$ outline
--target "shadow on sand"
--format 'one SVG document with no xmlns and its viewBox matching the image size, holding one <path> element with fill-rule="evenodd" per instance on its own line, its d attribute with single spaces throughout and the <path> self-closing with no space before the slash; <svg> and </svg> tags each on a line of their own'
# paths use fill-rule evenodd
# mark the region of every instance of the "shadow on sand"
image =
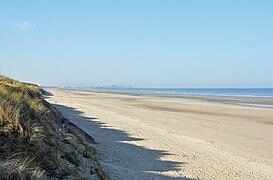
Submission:
<svg viewBox="0 0 273 180">
<path fill-rule="evenodd" d="M 103 164 L 115 174 L 120 174 L 115 170 L 127 172 L 128 177 L 119 177 L 125 179 L 162 179 L 166 180 L 189 179 L 184 177 L 173 177 L 171 176 L 153 173 L 151 171 L 155 172 L 160 173 L 171 171 L 178 171 L 178 168 L 182 166 L 184 163 L 172 161 L 164 161 L 159 159 L 166 155 L 171 155 L 167 151 L 161 150 L 154 150 L 139 146 L 127 142 L 137 141 L 141 141 L 145 139 L 131 137 L 125 131 L 114 129 L 99 121 L 99 119 L 95 118 L 84 117 L 82 112 L 70 107 L 65 106 L 57 104 L 52 105 L 59 110 L 63 115 L 76 125 L 86 132 L 95 139 L 95 146 L 99 153 L 101 157 Z M 124 159 L 124 155 L 126 160 L 119 160 Z"/>
</svg>

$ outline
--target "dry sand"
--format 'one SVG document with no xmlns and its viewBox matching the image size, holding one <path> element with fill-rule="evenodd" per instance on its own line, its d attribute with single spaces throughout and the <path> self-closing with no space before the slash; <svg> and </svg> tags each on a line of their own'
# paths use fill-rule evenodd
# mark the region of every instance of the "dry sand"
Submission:
<svg viewBox="0 0 273 180">
<path fill-rule="evenodd" d="M 210 179 L 273 179 L 273 109 L 223 104 L 198 100 L 145 96 L 136 96 L 125 94 L 113 94 L 78 91 L 49 90 L 53 95 L 48 100 L 52 103 L 69 119 L 96 139 L 97 144 L 95 146 L 101 157 L 102 163 L 112 179 Z"/>
</svg>

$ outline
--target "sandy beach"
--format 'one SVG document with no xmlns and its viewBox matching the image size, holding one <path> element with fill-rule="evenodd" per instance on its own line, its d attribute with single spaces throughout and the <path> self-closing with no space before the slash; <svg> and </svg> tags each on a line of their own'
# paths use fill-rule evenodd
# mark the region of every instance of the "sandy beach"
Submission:
<svg viewBox="0 0 273 180">
<path fill-rule="evenodd" d="M 112 179 L 237 179 L 273 179 L 273 109 L 243 106 L 189 99 L 162 97 L 157 97 L 146 95 L 138 95 L 120 94 L 48 89 L 53 94 L 46 99 L 51 103 L 69 119 L 97 140 L 95 146 L 101 157 L 102 164 Z"/>
</svg>

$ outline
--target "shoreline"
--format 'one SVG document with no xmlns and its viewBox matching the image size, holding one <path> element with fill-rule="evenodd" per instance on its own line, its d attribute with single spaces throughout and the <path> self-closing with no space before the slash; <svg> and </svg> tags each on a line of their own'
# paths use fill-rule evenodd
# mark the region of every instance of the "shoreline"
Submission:
<svg viewBox="0 0 273 180">
<path fill-rule="evenodd" d="M 102 163 L 112 179 L 140 179 L 147 179 L 151 178 L 162 179 L 188 178 L 199 179 L 273 179 L 273 155 L 272 151 L 273 145 L 273 126 L 273 109 L 244 106 L 181 98 L 174 98 L 143 95 L 136 95 L 82 91 L 62 90 L 50 89 L 53 96 L 49 98 L 65 116 L 69 118 L 78 126 L 95 138 L 97 142 L 95 146 L 102 158 Z"/>
<path fill-rule="evenodd" d="M 149 92 L 127 91 L 104 90 L 95 90 L 89 89 L 91 90 L 81 89 L 58 89 L 58 87 L 57 90 L 88 92 L 102 93 L 113 94 L 120 94 L 136 96 L 147 96 L 158 97 L 175 98 L 188 99 L 205 101 L 218 103 L 229 104 L 235 105 L 252 107 L 267 108 L 273 108 L 273 97 L 269 96 L 270 97 L 263 96 L 265 97 L 259 96 L 261 97 L 248 96 L 232 95 L 234 96 L 228 95 L 212 95 L 214 94 L 206 95 L 193 94 L 171 93 L 165 93 Z M 44 88 L 47 89 L 53 89 L 54 91 L 55 88 Z"/>
</svg>

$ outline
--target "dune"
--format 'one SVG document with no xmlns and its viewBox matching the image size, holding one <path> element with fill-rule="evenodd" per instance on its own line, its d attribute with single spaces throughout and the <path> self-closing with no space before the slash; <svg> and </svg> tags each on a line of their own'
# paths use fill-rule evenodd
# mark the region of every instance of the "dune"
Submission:
<svg viewBox="0 0 273 180">
<path fill-rule="evenodd" d="M 30 180 L 63 179 L 108 179 L 100 165 L 99 158 L 92 144 L 94 140 L 92 137 L 84 132 L 67 119 L 64 118 L 61 113 L 44 100 L 43 95 L 45 91 L 35 84 L 23 83 L 4 76 L 0 75 L 0 179 L 7 180 Z"/>
</svg>

